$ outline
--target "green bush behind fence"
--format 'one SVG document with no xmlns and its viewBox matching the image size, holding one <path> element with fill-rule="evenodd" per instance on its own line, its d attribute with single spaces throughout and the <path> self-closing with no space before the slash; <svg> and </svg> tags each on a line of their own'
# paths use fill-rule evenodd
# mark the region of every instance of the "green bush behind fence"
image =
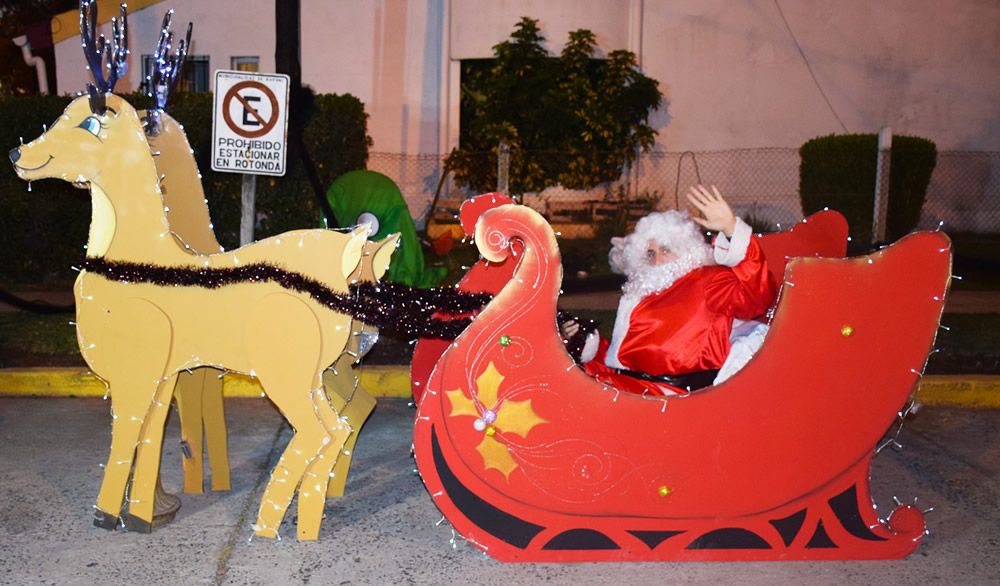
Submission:
<svg viewBox="0 0 1000 586">
<path fill-rule="evenodd" d="M 852 238 L 859 242 L 867 243 L 872 241 L 873 208 L 878 156 L 878 136 L 874 134 L 853 134 L 820 137 L 809 140 L 801 146 L 800 189 L 803 214 L 808 215 L 827 207 L 840 211 L 847 220 Z M 898 135 L 892 138 L 886 235 L 887 241 L 893 241 L 912 231 L 917 226 L 937 157 L 936 146 L 932 141 L 917 137 Z"/>
</svg>

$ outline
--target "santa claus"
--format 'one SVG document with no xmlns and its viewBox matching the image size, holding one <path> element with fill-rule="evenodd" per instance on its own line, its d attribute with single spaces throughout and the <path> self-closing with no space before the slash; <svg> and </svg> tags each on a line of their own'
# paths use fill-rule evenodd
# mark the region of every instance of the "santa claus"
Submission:
<svg viewBox="0 0 1000 586">
<path fill-rule="evenodd" d="M 687 199 L 704 217 L 688 217 L 687 212 L 670 211 L 653 213 L 638 221 L 634 232 L 616 241 L 609 258 L 626 276 L 610 342 L 590 333 L 580 357 L 588 374 L 622 390 L 655 395 L 682 393 L 720 382 L 744 366 L 762 342 L 768 326 L 754 319 L 763 316 L 775 300 L 776 288 L 760 248 L 748 225 L 736 216 L 716 188 L 692 187 Z M 699 227 L 719 232 L 712 245 L 706 243 Z M 563 332 L 571 336 L 576 330 L 576 324 L 569 324 Z"/>
</svg>

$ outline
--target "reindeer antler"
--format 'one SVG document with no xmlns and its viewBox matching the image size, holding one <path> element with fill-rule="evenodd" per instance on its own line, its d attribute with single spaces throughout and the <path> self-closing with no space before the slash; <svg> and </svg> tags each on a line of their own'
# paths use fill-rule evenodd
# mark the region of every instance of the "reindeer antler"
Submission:
<svg viewBox="0 0 1000 586">
<path fill-rule="evenodd" d="M 112 92 L 115 84 L 127 71 L 127 57 L 129 53 L 127 37 L 127 7 L 125 3 L 120 4 L 120 18 L 111 18 L 113 33 L 110 43 L 102 33 L 98 37 L 97 0 L 80 0 L 80 26 L 83 50 L 91 71 L 96 83 L 96 87 L 88 83 L 88 88 L 91 98 L 91 109 L 96 112 L 104 110 L 103 94 Z"/>
<path fill-rule="evenodd" d="M 173 39 L 173 33 L 169 30 L 174 10 L 170 9 L 165 13 L 156 49 L 153 56 L 153 69 L 147 79 L 149 83 L 149 94 L 154 100 L 154 108 L 149 113 L 150 121 L 146 128 L 147 133 L 154 135 L 158 132 L 159 124 L 159 111 L 163 110 L 171 92 L 175 86 L 183 65 L 189 48 L 193 24 L 189 22 L 187 28 L 186 37 L 178 43 L 175 55 L 170 55 Z"/>
</svg>

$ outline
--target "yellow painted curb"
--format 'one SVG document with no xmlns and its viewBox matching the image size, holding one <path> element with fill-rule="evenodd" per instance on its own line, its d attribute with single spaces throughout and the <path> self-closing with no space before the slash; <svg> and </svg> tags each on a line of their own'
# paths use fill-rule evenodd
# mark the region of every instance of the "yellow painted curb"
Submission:
<svg viewBox="0 0 1000 586">
<path fill-rule="evenodd" d="M 412 396 L 410 384 L 409 366 L 366 366 L 356 371 L 361 386 L 372 396 L 405 397 Z M 226 374 L 223 383 L 223 396 L 228 397 L 261 397 L 263 390 L 259 383 L 246 375 L 234 373 Z M 2 391 L 2 382 L 0 382 L 0 391 Z"/>
<path fill-rule="evenodd" d="M 107 391 L 105 383 L 85 369 L 74 367 L 39 367 L 35 368 L 16 368 L 0 369 L 0 395 L 72 396 L 79 397 L 103 397 Z M 372 396 L 411 397 L 409 366 L 365 366 L 357 371 L 360 383 Z M 223 394 L 227 397 L 260 397 L 263 391 L 258 382 L 245 375 L 227 372 L 223 381 Z"/>
<path fill-rule="evenodd" d="M 928 405 L 1000 408 L 1000 376 L 994 375 L 924 375 L 922 379 L 916 397 L 919 402 Z"/>
<path fill-rule="evenodd" d="M 78 367 L 0 368 L 0 395 L 73 396 L 104 396 L 107 390 L 105 384 L 95 376 Z M 926 405 L 968 407 L 1000 408 L 1000 375 L 927 375 L 922 378 L 916 400 Z M 408 366 L 365 366 L 357 371 L 361 385 L 373 396 L 394 397 L 411 397 L 409 370 Z M 258 382 L 242 374 L 228 373 L 224 379 L 223 392 L 225 397 L 261 397 L 262 390 Z"/>
<path fill-rule="evenodd" d="M 0 369 L 0 394 L 55 396 L 104 396 L 107 390 L 106 385 L 99 379 L 84 369 L 76 367 L 37 367 L 35 368 L 18 368 Z"/>
</svg>

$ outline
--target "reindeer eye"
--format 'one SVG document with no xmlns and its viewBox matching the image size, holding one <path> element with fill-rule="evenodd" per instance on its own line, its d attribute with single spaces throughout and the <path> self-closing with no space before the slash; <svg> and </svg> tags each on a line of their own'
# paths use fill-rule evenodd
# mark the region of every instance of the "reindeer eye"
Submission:
<svg viewBox="0 0 1000 586">
<path fill-rule="evenodd" d="M 92 134 L 96 137 L 99 137 L 99 133 L 102 127 L 100 122 L 95 116 L 90 116 L 83 120 L 78 126 L 78 127 L 86 130 Z"/>
</svg>

